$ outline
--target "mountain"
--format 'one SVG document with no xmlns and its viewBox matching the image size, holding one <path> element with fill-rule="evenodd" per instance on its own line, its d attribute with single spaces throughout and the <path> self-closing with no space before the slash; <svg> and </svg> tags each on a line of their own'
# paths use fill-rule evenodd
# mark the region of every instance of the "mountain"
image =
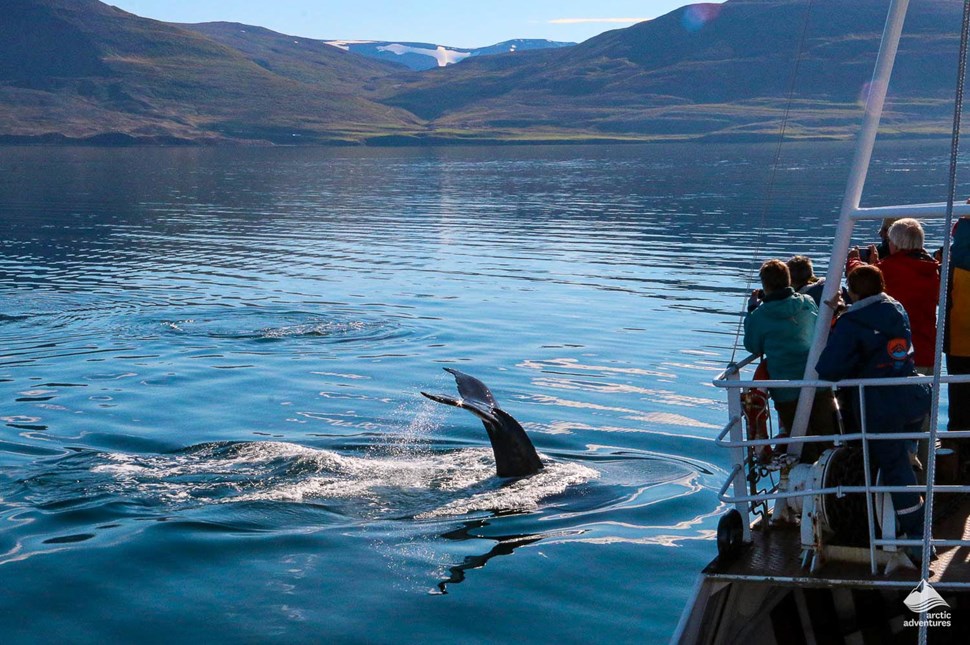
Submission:
<svg viewBox="0 0 970 645">
<path fill-rule="evenodd" d="M 326 82 L 331 90 L 353 94 L 376 79 L 401 72 L 399 65 L 360 56 L 350 55 L 321 41 L 282 34 L 260 27 L 228 22 L 211 22 L 195 24 L 178 24 L 180 28 L 197 33 L 234 50 L 262 68 L 274 74 L 304 83 L 315 84 Z"/>
<path fill-rule="evenodd" d="M 730 0 L 722 5 L 705 4 L 686 6 L 654 20 L 602 34 L 576 46 L 525 57 L 480 58 L 387 85 L 377 100 L 409 111 L 428 121 L 430 128 L 453 136 L 515 138 L 577 139 L 602 137 L 673 139 L 708 137 L 743 139 L 776 136 L 786 111 L 788 93 L 793 91 L 787 132 L 794 137 L 845 137 L 853 133 L 859 121 L 859 100 L 872 72 L 887 7 L 885 0 Z M 941 0 L 925 0 L 911 5 L 891 88 L 887 128 L 923 134 L 949 131 L 950 105 L 959 40 L 960 4 Z"/>
<path fill-rule="evenodd" d="M 854 134 L 885 18 L 887 0 L 741 0 L 687 6 L 651 21 L 605 33 L 574 46 L 465 57 L 462 63 L 420 72 L 311 40 L 235 23 L 176 25 L 141 18 L 94 0 L 4 0 L 0 26 L 0 142 L 62 141 L 127 142 L 231 142 L 412 144 L 446 142 L 539 142 L 775 139 L 784 120 L 789 138 L 843 138 Z M 949 133 L 961 6 L 949 0 L 922 0 L 911 5 L 893 79 L 883 128 L 903 136 Z"/>
<path fill-rule="evenodd" d="M 4 0 L 3 18 L 0 22 L 0 133 L 6 141 L 77 139 L 113 142 L 142 141 L 160 142 L 245 140 L 341 142 L 392 131 L 413 131 L 421 121 L 404 110 L 378 104 L 362 96 L 363 87 L 392 69 L 333 48 L 306 43 L 304 66 L 283 64 L 284 57 L 276 57 L 273 65 L 261 65 L 240 51 L 197 32 L 169 24 L 141 18 L 94 0 Z"/>
<path fill-rule="evenodd" d="M 541 39 L 516 39 L 506 41 L 485 47 L 468 49 L 425 43 L 377 41 L 326 41 L 328 45 L 340 48 L 360 55 L 400 64 L 416 71 L 421 71 L 456 63 L 474 57 L 527 51 L 539 49 L 560 48 L 574 45 L 577 43 L 552 41 Z"/>
</svg>

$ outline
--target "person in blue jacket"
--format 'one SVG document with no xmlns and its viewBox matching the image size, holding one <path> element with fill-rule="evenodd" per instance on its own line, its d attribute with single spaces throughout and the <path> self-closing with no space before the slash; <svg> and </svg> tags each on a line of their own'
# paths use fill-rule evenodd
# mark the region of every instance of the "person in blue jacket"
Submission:
<svg viewBox="0 0 970 645">
<path fill-rule="evenodd" d="M 749 301 L 747 314 L 744 320 L 744 347 L 754 355 L 765 355 L 771 380 L 803 379 L 819 310 L 810 296 L 796 293 L 792 287 L 789 269 L 784 261 L 773 259 L 765 262 L 759 272 L 763 290 L 753 292 Z M 835 434 L 833 398 L 830 391 L 818 390 L 815 395 L 808 430 L 809 435 Z M 799 395 L 799 388 L 770 388 L 770 394 L 779 417 L 781 436 L 791 432 Z M 802 462 L 811 463 L 831 444 L 817 442 L 803 444 L 801 456 Z"/>
<path fill-rule="evenodd" d="M 837 320 L 816 366 L 820 379 L 834 381 L 851 378 L 884 378 L 916 376 L 909 319 L 902 305 L 885 293 L 885 283 L 881 272 L 876 266 L 864 265 L 853 270 L 848 277 L 848 287 L 853 303 Z M 866 428 L 869 433 L 918 432 L 929 410 L 930 400 L 928 386 L 916 384 L 864 388 Z M 871 440 L 868 446 L 875 465 L 881 471 L 884 485 L 914 485 L 917 480 L 909 459 L 906 440 Z M 901 532 L 912 538 L 923 535 L 923 504 L 921 496 L 915 492 L 892 493 Z M 852 403 L 850 412 L 858 417 L 860 411 L 858 387 L 851 396 L 845 398 Z"/>
</svg>

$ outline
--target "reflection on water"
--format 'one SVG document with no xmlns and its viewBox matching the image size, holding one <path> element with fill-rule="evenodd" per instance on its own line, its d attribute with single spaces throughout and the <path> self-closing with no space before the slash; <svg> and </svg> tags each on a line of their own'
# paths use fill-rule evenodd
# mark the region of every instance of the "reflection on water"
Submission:
<svg viewBox="0 0 970 645">
<path fill-rule="evenodd" d="M 464 581 L 466 577 L 466 572 L 484 567 L 493 557 L 511 555 L 515 549 L 537 542 L 548 536 L 540 535 L 510 535 L 488 538 L 495 543 L 487 552 L 481 555 L 466 556 L 462 563 L 448 568 L 449 572 L 448 577 L 437 584 L 438 593 L 447 594 L 449 585 L 456 585 Z M 472 522 L 465 522 L 461 528 L 443 534 L 442 537 L 449 540 L 464 541 L 484 539 L 472 533 L 474 529 L 486 526 L 490 523 L 486 520 L 477 520 Z"/>
<path fill-rule="evenodd" d="M 724 400 L 709 382 L 731 357 L 743 297 L 762 258 L 807 253 L 823 271 L 850 150 L 843 144 L 786 146 L 770 202 L 765 184 L 774 147 L 741 145 L 360 150 L 0 149 L 0 580 L 18 592 L 0 597 L 0 630 L 13 641 L 62 639 L 80 624 L 93 640 L 130 640 L 155 628 L 177 640 L 298 640 L 308 633 L 336 641 L 665 639 L 696 573 L 710 557 L 724 460 L 710 441 L 724 422 Z M 439 366 L 452 365 L 483 378 L 529 433 L 548 466 L 537 477 L 498 481 L 484 430 L 477 421 L 436 412 L 417 392 L 451 386 Z M 943 142 L 896 144 L 878 154 L 867 204 L 940 200 L 947 147 Z M 860 228 L 859 242 L 870 241 L 876 232 Z M 664 608 L 644 603 L 662 593 Z"/>
</svg>

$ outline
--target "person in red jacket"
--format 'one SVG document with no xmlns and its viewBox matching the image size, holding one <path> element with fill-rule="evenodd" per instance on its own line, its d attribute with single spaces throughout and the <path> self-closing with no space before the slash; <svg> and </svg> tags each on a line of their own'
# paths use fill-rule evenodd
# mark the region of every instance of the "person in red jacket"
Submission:
<svg viewBox="0 0 970 645">
<path fill-rule="evenodd" d="M 882 271 L 885 281 L 885 292 L 903 305 L 910 319 L 916 367 L 921 373 L 931 373 L 934 365 L 935 344 L 940 282 L 940 264 L 924 250 L 924 232 L 919 220 L 904 218 L 893 223 L 888 232 L 890 253 L 888 257 L 871 263 Z M 846 270 L 847 274 L 859 266 L 866 264 L 861 258 L 857 248 L 849 252 Z M 870 258 L 877 258 L 879 253 L 870 246 Z"/>
</svg>

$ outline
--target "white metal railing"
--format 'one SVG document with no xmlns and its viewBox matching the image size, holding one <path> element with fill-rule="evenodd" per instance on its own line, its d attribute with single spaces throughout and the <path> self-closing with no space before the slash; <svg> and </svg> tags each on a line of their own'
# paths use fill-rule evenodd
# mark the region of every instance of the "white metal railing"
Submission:
<svg viewBox="0 0 970 645">
<path fill-rule="evenodd" d="M 731 451 L 733 464 L 729 476 L 718 492 L 719 501 L 735 506 L 744 519 L 744 539 L 749 542 L 753 509 L 760 505 L 799 497 L 826 495 L 841 497 L 848 494 L 861 493 L 866 495 L 871 573 L 877 574 L 876 547 L 923 547 L 924 539 L 875 538 L 876 520 L 872 502 L 873 493 L 916 492 L 924 494 L 929 501 L 935 494 L 970 493 L 970 485 L 938 485 L 928 477 L 926 483 L 906 486 L 873 484 L 870 480 L 869 440 L 928 440 L 933 436 L 950 439 L 970 439 L 970 430 L 948 431 L 938 434 L 931 430 L 908 432 L 868 433 L 865 416 L 865 388 L 905 384 L 970 383 L 970 375 L 924 376 L 866 379 L 847 379 L 835 382 L 820 380 L 740 380 L 741 370 L 757 360 L 758 356 L 750 355 L 740 362 L 732 364 L 714 380 L 714 385 L 728 390 L 729 421 L 715 438 L 715 445 Z M 760 439 L 749 439 L 744 429 L 741 399 L 741 390 L 753 387 L 762 388 L 779 387 L 800 388 L 813 392 L 817 388 L 859 387 L 860 401 L 860 431 L 841 434 L 788 436 Z M 798 490 L 784 490 L 776 483 L 764 492 L 748 492 L 750 482 L 746 466 L 753 467 L 755 449 L 765 446 L 800 446 L 807 443 L 831 443 L 839 446 L 856 439 L 862 443 L 865 481 L 864 485 L 841 485 L 816 488 L 809 484 Z M 970 540 L 933 538 L 931 524 L 928 533 L 929 544 L 938 547 L 970 547 Z M 935 462 L 937 454 L 935 442 L 930 442 L 927 462 Z M 928 463 L 926 472 L 931 473 L 935 471 Z M 728 493 L 733 484 L 733 494 Z"/>
<path fill-rule="evenodd" d="M 855 208 L 848 212 L 848 216 L 855 220 L 873 220 L 891 218 L 940 219 L 948 216 L 947 203 L 926 203 L 922 204 L 897 205 L 878 207 Z M 970 215 L 970 205 L 964 204 L 954 204 L 952 210 L 953 216 L 958 217 Z"/>
</svg>

